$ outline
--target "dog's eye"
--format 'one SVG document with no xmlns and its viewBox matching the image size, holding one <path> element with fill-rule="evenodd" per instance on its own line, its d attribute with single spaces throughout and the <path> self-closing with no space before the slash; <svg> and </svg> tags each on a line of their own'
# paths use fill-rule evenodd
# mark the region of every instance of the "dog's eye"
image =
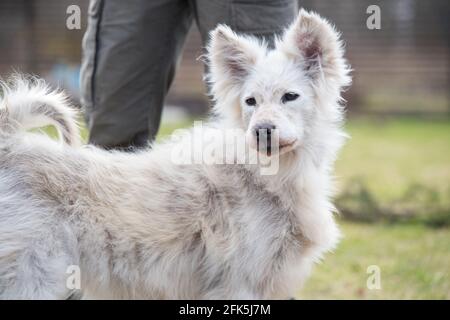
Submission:
<svg viewBox="0 0 450 320">
<path fill-rule="evenodd" d="M 256 99 L 252 97 L 250 97 L 246 99 L 245 102 L 247 105 L 251 106 L 255 106 L 256 104 Z"/>
<path fill-rule="evenodd" d="M 296 100 L 299 96 L 300 95 L 295 93 L 289 92 L 287 93 L 285 93 L 282 97 L 282 103 L 286 103 L 287 102 Z"/>
</svg>

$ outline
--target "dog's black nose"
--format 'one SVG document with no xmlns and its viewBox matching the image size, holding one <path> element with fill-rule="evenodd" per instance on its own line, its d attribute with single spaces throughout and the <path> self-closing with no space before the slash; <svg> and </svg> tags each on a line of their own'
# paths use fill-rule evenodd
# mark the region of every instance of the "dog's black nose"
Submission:
<svg viewBox="0 0 450 320">
<path fill-rule="evenodd" d="M 255 126 L 253 131 L 257 141 L 257 149 L 260 150 L 265 150 L 270 156 L 271 150 L 271 139 L 272 133 L 276 128 L 275 124 L 269 123 L 262 123 Z"/>
<path fill-rule="evenodd" d="M 274 124 L 268 123 L 261 123 L 263 124 L 256 125 L 254 128 L 254 133 L 257 139 L 262 135 L 264 135 L 270 138 L 272 131 L 276 129 L 276 127 Z"/>
</svg>

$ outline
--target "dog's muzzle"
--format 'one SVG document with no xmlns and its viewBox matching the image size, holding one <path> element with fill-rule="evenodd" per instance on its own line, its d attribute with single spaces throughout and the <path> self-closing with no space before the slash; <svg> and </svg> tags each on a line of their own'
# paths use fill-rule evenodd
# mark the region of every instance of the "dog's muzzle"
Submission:
<svg viewBox="0 0 450 320">
<path fill-rule="evenodd" d="M 257 145 L 257 150 L 260 152 L 264 152 L 270 156 L 274 147 L 276 147 L 274 139 L 276 138 L 275 133 L 276 127 L 274 124 L 267 122 L 268 123 L 263 123 L 256 125 L 253 129 L 253 133 L 256 139 Z"/>
</svg>

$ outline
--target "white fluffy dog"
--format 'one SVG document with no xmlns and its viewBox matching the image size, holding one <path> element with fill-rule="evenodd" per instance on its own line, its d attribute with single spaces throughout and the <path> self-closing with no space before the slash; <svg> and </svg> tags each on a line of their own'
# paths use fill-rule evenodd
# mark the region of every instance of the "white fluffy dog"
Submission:
<svg viewBox="0 0 450 320">
<path fill-rule="evenodd" d="M 92 146 L 80 147 L 74 113 L 61 93 L 50 92 L 40 81 L 32 83 L 19 79 L 4 87 L 0 108 L 0 299 L 64 299 L 74 293 L 66 284 L 69 266 L 79 266 L 82 295 L 87 298 L 188 299 L 261 299 L 286 298 L 294 295 L 307 275 L 312 264 L 337 244 L 339 233 L 333 218 L 333 206 L 330 202 L 332 165 L 345 137 L 341 129 L 343 109 L 340 105 L 340 92 L 351 82 L 338 33 L 328 22 L 315 14 L 302 11 L 271 51 L 255 39 L 238 35 L 224 25 L 213 30 L 207 56 L 210 65 L 209 79 L 215 100 L 215 111 L 220 117 L 212 125 L 222 130 L 237 128 L 245 130 L 249 147 L 256 148 L 261 142 L 268 151 L 266 156 L 279 158 L 279 171 L 272 175 L 262 175 L 255 164 L 204 165 L 178 165 L 171 160 L 171 151 L 177 143 L 169 142 L 152 145 L 152 149 L 135 153 L 102 150 Z M 42 135 L 27 133 L 26 129 L 52 123 L 61 133 L 63 144 Z M 278 132 L 279 145 L 270 145 L 270 133 Z"/>
</svg>

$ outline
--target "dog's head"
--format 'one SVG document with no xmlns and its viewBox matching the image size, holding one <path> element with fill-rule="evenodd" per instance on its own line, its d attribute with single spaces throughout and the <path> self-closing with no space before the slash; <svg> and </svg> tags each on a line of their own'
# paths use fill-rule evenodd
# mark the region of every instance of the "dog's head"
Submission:
<svg viewBox="0 0 450 320">
<path fill-rule="evenodd" d="M 294 23 L 286 30 L 281 38 L 276 40 L 274 49 L 270 50 L 265 43 L 251 37 L 236 34 L 229 27 L 221 25 L 211 32 L 211 40 L 208 49 L 208 56 L 210 71 L 209 77 L 212 93 L 216 101 L 215 110 L 233 125 L 243 128 L 246 132 L 246 137 L 252 147 L 265 146 L 269 151 L 285 153 L 295 149 L 302 145 L 309 129 L 318 121 L 334 121 L 339 119 L 342 111 L 339 105 L 340 93 L 343 87 L 350 83 L 349 71 L 343 56 L 343 49 L 337 32 L 327 21 L 316 14 L 307 12 L 302 10 Z M 269 143 L 275 135 L 278 142 L 275 146 Z"/>
</svg>

